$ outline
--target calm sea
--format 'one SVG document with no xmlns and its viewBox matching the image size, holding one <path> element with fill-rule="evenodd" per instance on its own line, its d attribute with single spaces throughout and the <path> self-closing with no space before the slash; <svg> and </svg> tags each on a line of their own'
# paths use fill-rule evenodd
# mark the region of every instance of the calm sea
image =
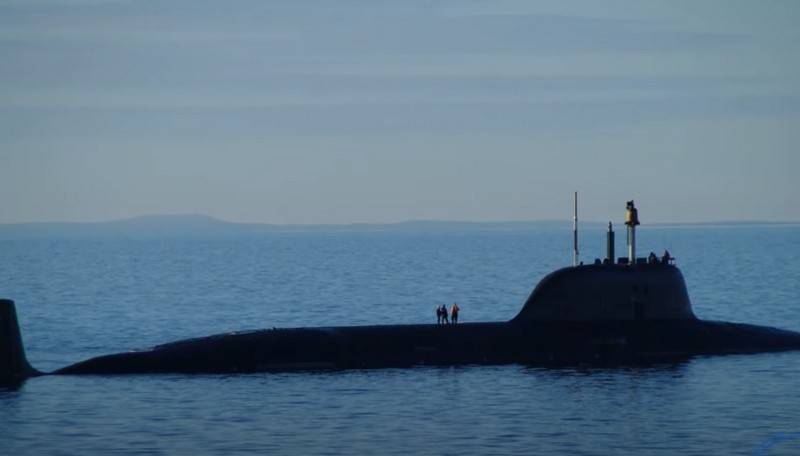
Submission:
<svg viewBox="0 0 800 456">
<path fill-rule="evenodd" d="M 319 373 L 187 376 L 173 375 L 46 377 L 29 380 L 19 390 L 0 390 L 0 455 L 150 454 L 423 454 L 450 455 L 563 454 L 800 454 L 800 352 L 696 358 L 681 363 L 637 368 L 544 368 L 520 366 L 391 369 Z M 436 305 L 459 302 L 462 321 L 497 321 L 512 318 L 537 282 L 546 272 L 571 263 L 571 231 L 558 229 L 431 232 L 381 232 L 279 233 L 241 238 L 68 239 L 0 241 L 0 295 L 16 300 L 29 359 L 39 369 L 50 370 L 96 355 L 145 347 L 173 340 L 235 330 L 274 327 L 434 322 Z M 645 228 L 639 232 L 640 252 L 670 250 L 683 270 L 698 317 L 746 322 L 800 330 L 800 225 L 788 226 L 705 226 Z M 604 231 L 593 229 L 582 232 L 582 253 L 585 261 L 604 254 Z M 618 232 L 618 253 L 623 249 L 624 233 Z"/>
</svg>

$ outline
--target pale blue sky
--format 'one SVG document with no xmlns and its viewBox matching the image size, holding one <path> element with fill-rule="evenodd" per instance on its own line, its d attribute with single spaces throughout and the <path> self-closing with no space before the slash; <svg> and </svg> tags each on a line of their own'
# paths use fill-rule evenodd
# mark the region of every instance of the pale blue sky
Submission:
<svg viewBox="0 0 800 456">
<path fill-rule="evenodd" d="M 742 220 L 800 220 L 800 26 L 800 1 L 539 1 L 239 1 L 0 1 L 0 222 L 106 220 L 146 214 L 201 213 L 233 221 L 280 223 L 392 222 L 413 219 L 468 220 L 529 220 L 570 218 L 572 191 L 580 191 L 582 219 L 622 219 L 625 200 L 636 199 L 643 222 Z"/>
</svg>

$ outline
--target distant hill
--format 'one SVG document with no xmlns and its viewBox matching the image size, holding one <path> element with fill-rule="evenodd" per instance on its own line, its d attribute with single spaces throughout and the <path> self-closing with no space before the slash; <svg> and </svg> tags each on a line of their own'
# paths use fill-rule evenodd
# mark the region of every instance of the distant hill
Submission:
<svg viewBox="0 0 800 456">
<path fill-rule="evenodd" d="M 63 238 L 100 238 L 110 237 L 121 238 L 176 237 L 210 237 L 255 235 L 265 233 L 290 232 L 361 232 L 380 231 L 403 232 L 466 232 L 489 231 L 523 231 L 536 228 L 571 229 L 571 221 L 539 221 L 535 222 L 521 221 L 497 222 L 421 221 L 412 221 L 384 224 L 365 223 L 312 225 L 293 224 L 289 225 L 241 223 L 229 222 L 203 215 L 151 215 L 105 222 L 44 222 L 5 224 L 0 224 L 0 239 Z M 600 223 L 582 222 L 582 227 L 588 227 L 592 225 L 599 227 Z"/>
</svg>

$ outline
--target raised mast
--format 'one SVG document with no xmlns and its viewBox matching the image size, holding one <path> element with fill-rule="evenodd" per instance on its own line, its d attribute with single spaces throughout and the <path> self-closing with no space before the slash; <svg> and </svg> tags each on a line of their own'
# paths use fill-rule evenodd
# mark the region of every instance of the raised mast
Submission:
<svg viewBox="0 0 800 456">
<path fill-rule="evenodd" d="M 636 262 L 636 250 L 635 227 L 640 224 L 638 217 L 638 210 L 635 208 L 633 200 L 627 202 L 626 207 L 626 214 L 625 223 L 627 227 L 628 237 L 627 235 L 628 247 L 628 260 L 630 265 L 634 265 Z"/>
<path fill-rule="evenodd" d="M 573 265 L 578 267 L 579 261 L 578 236 L 577 225 L 578 219 L 577 215 L 578 211 L 577 192 L 574 192 L 574 205 L 573 228 L 573 234 L 574 254 L 574 258 Z"/>
</svg>

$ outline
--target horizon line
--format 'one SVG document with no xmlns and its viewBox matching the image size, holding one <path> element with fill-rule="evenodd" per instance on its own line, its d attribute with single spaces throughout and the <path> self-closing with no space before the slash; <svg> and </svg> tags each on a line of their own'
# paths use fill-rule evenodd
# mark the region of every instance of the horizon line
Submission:
<svg viewBox="0 0 800 456">
<path fill-rule="evenodd" d="M 388 226 L 419 223 L 454 224 L 522 224 L 547 223 L 572 223 L 572 218 L 556 219 L 517 219 L 495 220 L 443 219 L 409 219 L 387 222 L 358 221 L 354 222 L 306 223 L 249 222 L 245 221 L 233 221 L 205 214 L 191 213 L 175 213 L 171 214 L 145 214 L 121 218 L 97 220 L 65 221 L 54 220 L 44 221 L 0 222 L 0 226 L 49 225 L 97 225 L 133 222 L 145 219 L 202 219 L 214 223 L 237 225 L 285 227 L 337 227 L 360 226 Z M 719 225 L 787 225 L 800 224 L 800 220 L 729 219 L 709 220 L 666 222 L 660 221 L 647 223 L 648 226 Z M 579 224 L 606 224 L 610 221 L 588 220 L 579 220 Z M 625 223 L 616 222 L 617 227 Z"/>
</svg>

